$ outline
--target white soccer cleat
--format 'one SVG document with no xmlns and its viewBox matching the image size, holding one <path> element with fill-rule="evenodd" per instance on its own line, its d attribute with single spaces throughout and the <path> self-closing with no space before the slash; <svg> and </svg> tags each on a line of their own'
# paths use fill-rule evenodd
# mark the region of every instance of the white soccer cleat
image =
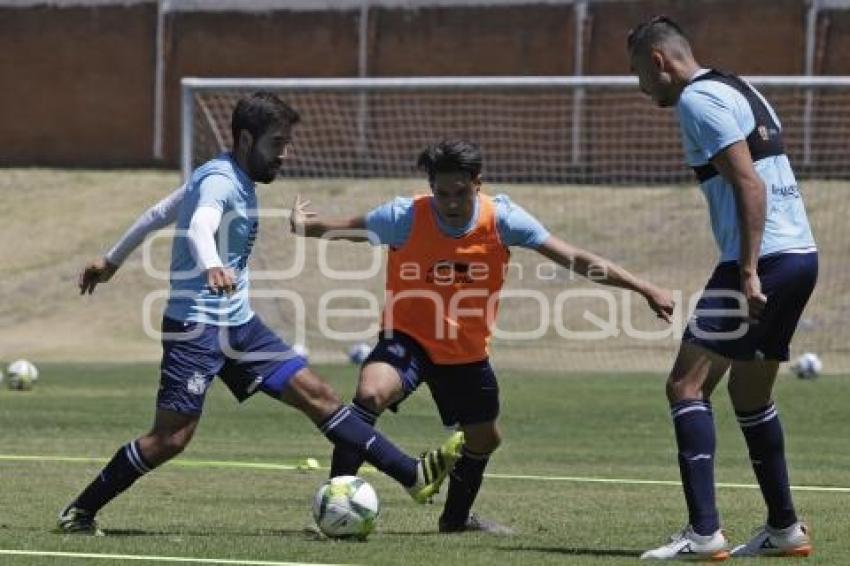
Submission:
<svg viewBox="0 0 850 566">
<path fill-rule="evenodd" d="M 718 530 L 711 535 L 700 535 L 694 532 L 689 524 L 678 533 L 670 537 L 670 542 L 657 548 L 645 552 L 641 555 L 640 560 L 684 560 L 707 561 L 722 561 L 729 558 L 729 543 L 722 531 Z"/>
<path fill-rule="evenodd" d="M 732 557 L 757 557 L 761 556 L 772 557 L 807 557 L 812 553 L 813 547 L 807 526 L 801 522 L 797 522 L 792 525 L 783 529 L 774 529 L 766 525 L 760 528 L 750 541 L 733 549 L 731 553 Z"/>
</svg>

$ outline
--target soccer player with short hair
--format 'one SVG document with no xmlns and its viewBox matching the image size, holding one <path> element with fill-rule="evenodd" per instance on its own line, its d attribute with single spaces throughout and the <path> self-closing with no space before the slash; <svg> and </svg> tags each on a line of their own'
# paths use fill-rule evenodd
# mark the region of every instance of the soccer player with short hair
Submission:
<svg viewBox="0 0 850 566">
<path fill-rule="evenodd" d="M 336 393 L 255 315 L 249 301 L 249 272 L 247 264 L 258 230 L 258 204 L 255 184 L 273 182 L 291 147 L 292 130 L 299 120 L 298 114 L 272 93 L 260 92 L 240 99 L 232 113 L 233 149 L 196 168 L 186 185 L 143 214 L 107 257 L 89 264 L 80 275 L 80 291 L 91 293 L 98 283 L 108 280 L 126 256 L 150 231 L 176 220 L 178 235 L 172 243 L 171 290 L 163 320 L 161 376 L 153 427 L 148 433 L 121 447 L 102 471 L 59 515 L 58 528 L 67 533 L 101 534 L 94 517 L 98 511 L 143 475 L 178 455 L 189 443 L 199 421 L 208 389 L 217 374 L 240 402 L 260 391 L 302 411 L 332 443 L 346 446 L 401 483 L 417 502 L 423 503 L 437 491 L 460 451 L 461 435 L 453 435 L 440 449 L 430 451 L 419 460 L 407 456 L 339 401 Z"/>
<path fill-rule="evenodd" d="M 723 559 L 730 555 L 715 503 L 714 474 L 715 435 L 710 396 L 722 377 L 729 371 L 728 389 L 768 511 L 766 523 L 749 542 L 732 549 L 731 556 L 807 556 L 813 547 L 805 525 L 798 520 L 790 493 L 782 429 L 772 393 L 780 362 L 788 361 L 790 340 L 817 279 L 818 257 L 800 192 L 783 145 L 780 121 L 771 106 L 755 88 L 735 75 L 700 67 L 680 26 L 666 17 L 657 17 L 631 30 L 627 43 L 632 71 L 639 77 L 640 89 L 662 107 L 674 107 L 679 120 L 686 160 L 695 173 L 708 202 L 713 232 L 721 255 L 684 337 L 666 385 L 678 449 L 678 459 L 690 523 L 668 543 L 643 554 L 644 559 L 708 558 Z M 741 307 L 747 314 L 733 317 L 727 313 Z"/>
<path fill-rule="evenodd" d="M 321 220 L 297 197 L 291 218 L 293 232 L 310 237 L 334 237 L 333 230 L 366 230 L 372 244 L 388 246 L 386 299 L 379 342 L 362 365 L 353 406 L 356 416 L 373 425 L 386 407 L 394 408 L 424 383 L 428 385 L 444 425 L 460 427 L 466 437 L 461 457 L 451 472 L 447 498 L 439 523 L 440 532 L 481 531 L 507 535 L 511 529 L 469 514 L 490 457 L 500 443 L 498 382 L 488 357 L 488 346 L 511 246 L 531 248 L 550 260 L 601 283 L 628 289 L 643 295 L 656 315 L 668 321 L 674 307 L 671 293 L 636 277 L 615 264 L 552 236 L 541 223 L 504 195 L 491 197 L 481 192 L 482 153 L 477 146 L 464 140 L 440 142 L 420 154 L 417 165 L 426 171 L 432 194 L 411 198 L 397 198 L 357 217 Z M 362 456 L 344 446 L 335 447 L 330 476 L 356 473 L 363 461 Z M 366 238 L 342 234 L 338 236 L 361 241 Z"/>
</svg>

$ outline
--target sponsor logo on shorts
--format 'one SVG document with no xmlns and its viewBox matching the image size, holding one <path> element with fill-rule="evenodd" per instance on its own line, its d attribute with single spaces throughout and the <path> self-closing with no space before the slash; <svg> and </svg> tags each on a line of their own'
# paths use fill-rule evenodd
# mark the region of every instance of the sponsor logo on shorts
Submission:
<svg viewBox="0 0 850 566">
<path fill-rule="evenodd" d="M 392 343 L 387 349 L 388 352 L 399 358 L 403 358 L 406 353 L 404 346 L 398 343 Z"/>
<path fill-rule="evenodd" d="M 798 199 L 800 198 L 800 194 L 798 185 L 797 184 L 781 186 L 783 185 L 771 185 L 771 194 L 777 197 L 781 198 Z"/>
<path fill-rule="evenodd" d="M 205 392 L 207 385 L 204 375 L 199 372 L 195 372 L 189 379 L 187 382 L 187 390 L 191 393 L 197 395 L 201 395 Z"/>
</svg>

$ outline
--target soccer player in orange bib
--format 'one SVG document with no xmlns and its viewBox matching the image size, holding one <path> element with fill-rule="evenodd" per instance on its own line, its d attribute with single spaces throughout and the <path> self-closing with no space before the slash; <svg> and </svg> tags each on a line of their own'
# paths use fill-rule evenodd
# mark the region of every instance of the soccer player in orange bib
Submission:
<svg viewBox="0 0 850 566">
<path fill-rule="evenodd" d="M 363 241 L 365 236 L 353 236 L 351 231 L 364 230 L 370 242 L 389 246 L 385 305 L 379 342 L 362 364 L 351 412 L 372 425 L 386 408 L 394 408 L 423 383 L 427 383 L 445 426 L 456 426 L 466 435 L 462 455 L 452 470 L 445 507 L 439 521 L 439 532 L 484 531 L 496 534 L 510 534 L 512 529 L 470 514 L 490 456 L 500 444 L 498 383 L 488 357 L 488 345 L 512 245 L 534 249 L 554 262 L 604 284 L 628 289 L 643 295 L 657 316 L 669 322 L 674 305 L 671 293 L 633 275 L 613 263 L 552 236 L 542 224 L 504 195 L 492 197 L 481 193 L 482 154 L 477 146 L 466 141 L 444 141 L 423 150 L 416 164 L 427 173 L 432 194 L 413 198 L 397 198 L 361 216 L 338 219 L 320 219 L 297 197 L 290 220 L 293 233 L 309 237 L 335 237 Z M 364 459 L 352 449 L 334 448 L 330 476 L 356 474 Z"/>
</svg>

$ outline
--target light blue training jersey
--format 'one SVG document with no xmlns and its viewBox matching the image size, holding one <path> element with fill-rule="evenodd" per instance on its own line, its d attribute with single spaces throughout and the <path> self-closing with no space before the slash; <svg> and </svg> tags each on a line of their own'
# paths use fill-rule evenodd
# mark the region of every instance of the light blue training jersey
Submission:
<svg viewBox="0 0 850 566">
<path fill-rule="evenodd" d="M 235 326 L 248 322 L 254 315 L 249 302 L 249 272 L 247 264 L 258 230 L 257 205 L 254 182 L 237 165 L 230 154 L 225 153 L 205 163 L 194 171 L 187 185 L 185 195 L 177 216 L 176 225 L 177 233 L 172 244 L 171 275 L 171 292 L 165 311 L 165 316 L 178 321 L 195 322 L 221 326 Z M 192 216 L 200 207 L 214 207 L 222 212 L 221 224 L 216 234 L 216 247 L 224 266 L 236 272 L 236 291 L 230 296 L 213 294 L 208 287 L 205 273 L 199 267 L 186 237 Z"/>
<path fill-rule="evenodd" d="M 517 246 L 533 249 L 537 249 L 551 235 L 540 222 L 521 207 L 513 203 L 507 195 L 500 194 L 493 197 L 495 207 L 497 228 L 501 241 L 506 247 Z M 378 243 L 395 247 L 402 247 L 410 235 L 414 215 L 413 198 L 398 197 L 393 200 L 381 205 L 366 214 L 366 228 L 378 237 Z M 454 228 L 445 224 L 435 212 L 435 217 L 440 230 L 449 237 L 459 238 L 471 231 L 477 223 L 479 212 L 479 200 L 476 198 L 473 215 L 465 227 Z"/>
<path fill-rule="evenodd" d="M 755 118 L 748 102 L 742 94 L 730 86 L 714 80 L 702 80 L 690 84 L 684 89 L 676 106 L 676 113 L 679 120 L 686 161 L 692 167 L 706 164 L 721 151 L 734 143 L 745 139 L 755 127 Z M 755 169 L 766 187 L 766 218 L 760 256 L 789 251 L 802 252 L 815 250 L 815 243 L 806 214 L 801 194 L 788 158 L 783 154 L 760 159 L 754 163 Z M 740 232 L 734 189 L 721 175 L 717 175 L 700 184 L 708 203 L 712 230 L 721 254 L 720 262 L 738 260 L 740 256 Z M 781 125 L 773 109 L 762 96 L 758 93 L 777 125 Z M 709 71 L 702 68 L 693 78 Z"/>
</svg>

